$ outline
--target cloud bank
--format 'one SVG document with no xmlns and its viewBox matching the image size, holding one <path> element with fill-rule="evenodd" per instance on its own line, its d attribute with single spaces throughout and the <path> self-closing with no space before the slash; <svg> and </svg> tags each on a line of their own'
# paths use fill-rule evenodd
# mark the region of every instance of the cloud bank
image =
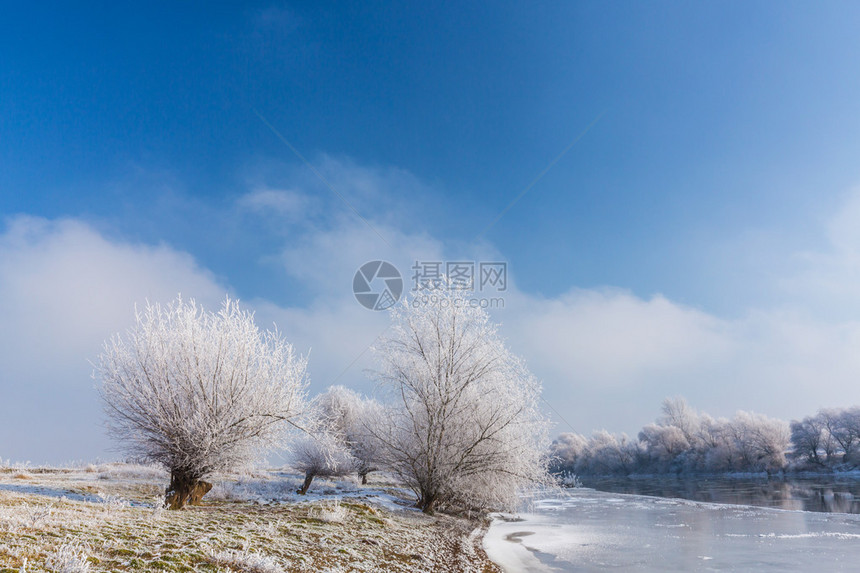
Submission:
<svg viewBox="0 0 860 573">
<path fill-rule="evenodd" d="M 207 271 L 197 266 L 192 257 L 165 246 L 132 245 L 106 238 L 84 222 L 69 219 L 54 221 L 31 217 L 20 217 L 10 220 L 0 239 L 0 383 L 3 392 L 0 398 L 0 456 L 18 461 L 53 462 L 106 456 L 107 442 L 101 427 L 101 410 L 91 377 L 92 367 L 88 361 L 96 358 L 106 337 L 130 327 L 136 302 L 170 300 L 181 292 L 207 305 L 217 305 L 228 291 Z"/>
<path fill-rule="evenodd" d="M 860 304 L 860 236 L 852 222 L 860 220 L 860 199 L 854 194 L 821 230 L 827 248 L 790 254 L 779 266 L 789 269 L 768 287 L 783 294 L 778 305 L 741 309 L 728 318 L 654 294 L 644 298 L 622 288 L 574 289 L 550 299 L 518 290 L 515 267 L 503 308 L 492 311 L 510 345 L 544 382 L 546 402 L 561 430 L 635 431 L 655 416 L 663 396 L 682 394 L 698 407 L 722 416 L 744 408 L 783 418 L 799 417 L 821 407 L 860 403 Z M 179 292 L 213 308 L 232 287 L 195 261 L 193 256 L 172 246 L 139 244 L 104 234 L 83 220 L 20 216 L 8 220 L 0 240 L 0 376 L 2 382 L 0 456 L 37 463 L 113 456 L 101 426 L 101 412 L 88 360 L 96 359 L 104 339 L 131 326 L 134 305 L 146 300 L 169 301 Z M 369 393 L 375 388 L 364 372 L 373 365 L 370 347 L 387 326 L 386 314 L 366 310 L 354 301 L 350 288 L 354 271 L 367 260 L 391 260 L 403 273 L 407 290 L 412 286 L 410 269 L 415 260 L 504 260 L 490 245 L 453 245 L 426 233 L 403 229 L 389 211 L 369 221 L 387 241 L 386 245 L 344 207 L 283 241 L 274 259 L 290 277 L 306 285 L 310 296 L 303 305 L 286 306 L 261 297 L 247 299 L 263 329 L 276 324 L 303 354 L 310 351 L 310 370 L 314 392 L 339 382 Z M 257 187 L 236 201 L 244 216 L 295 221 L 304 209 L 320 210 L 316 200 L 300 188 Z M 366 170 L 358 180 L 361 194 L 385 196 L 391 181 L 408 186 L 410 179 L 399 172 L 387 178 Z"/>
</svg>

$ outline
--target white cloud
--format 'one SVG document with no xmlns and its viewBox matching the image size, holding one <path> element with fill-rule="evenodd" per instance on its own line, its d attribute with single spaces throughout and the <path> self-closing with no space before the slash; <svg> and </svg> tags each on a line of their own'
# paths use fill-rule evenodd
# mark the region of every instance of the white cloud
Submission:
<svg viewBox="0 0 860 573">
<path fill-rule="evenodd" d="M 659 294 L 644 299 L 622 289 L 574 289 L 550 300 L 522 293 L 512 280 L 503 309 L 494 313 L 513 349 L 527 359 L 531 368 L 544 380 L 547 399 L 580 432 L 602 427 L 633 432 L 657 415 L 660 401 L 667 395 L 684 394 L 695 404 L 718 415 L 729 415 L 738 409 L 750 409 L 785 418 L 801 416 L 824 405 L 860 402 L 860 390 L 855 390 L 860 366 L 855 350 L 860 339 L 860 324 L 843 318 L 835 320 L 814 313 L 815 292 L 799 292 L 780 303 L 746 310 L 737 308 L 733 317 L 723 317 L 673 301 Z M 311 369 L 320 388 L 361 355 L 340 382 L 361 383 L 363 368 L 371 365 L 368 354 L 360 355 L 385 325 L 378 315 L 362 310 L 345 290 L 359 264 L 379 257 L 396 263 L 411 287 L 410 266 L 416 260 L 483 260 L 504 258 L 487 244 L 452 251 L 452 245 L 432 236 L 404 231 L 394 208 L 371 222 L 395 247 L 385 246 L 365 224 L 347 212 L 285 250 L 282 260 L 291 274 L 316 287 L 314 305 L 302 310 L 270 309 L 314 350 Z M 786 271 L 777 281 L 793 275 L 822 276 L 821 267 L 808 269 L 795 257 L 767 262 Z M 365 194 L 385 196 L 385 178 L 369 179 Z M 832 279 L 850 290 L 850 276 L 842 272 Z M 343 180 L 335 165 L 329 165 L 331 179 Z"/>
<path fill-rule="evenodd" d="M 821 221 L 814 220 L 809 226 L 818 230 L 802 244 L 788 248 L 784 245 L 791 237 L 789 233 L 772 236 L 767 242 L 741 241 L 734 251 L 747 259 L 747 270 L 755 272 L 759 288 L 768 294 L 772 302 L 815 318 L 833 323 L 849 320 L 860 320 L 860 188 L 845 194 L 835 211 Z"/>
<path fill-rule="evenodd" d="M 180 292 L 209 305 L 217 305 L 227 292 L 207 271 L 198 267 L 190 256 L 163 246 L 152 247 L 111 242 L 85 224 L 74 220 L 49 221 L 37 218 L 21 217 L 10 220 L 0 239 L 0 379 L 3 394 L 0 398 L 0 457 L 22 459 L 40 455 L 34 461 L 72 459 L 102 451 L 106 443 L 100 428 L 100 408 L 90 375 L 93 369 L 88 361 L 96 358 L 106 337 L 130 326 L 135 302 L 170 300 Z"/>
<path fill-rule="evenodd" d="M 531 367 L 545 382 L 545 397 L 577 431 L 586 432 L 601 428 L 632 433 L 657 414 L 662 397 L 681 394 L 697 406 L 715 415 L 729 415 L 739 409 L 753 410 L 784 418 L 800 417 L 822 406 L 860 402 L 860 388 L 855 384 L 860 370 L 860 322 L 829 323 L 810 320 L 801 314 L 776 310 L 754 311 L 739 319 L 722 319 L 657 296 L 647 301 L 622 291 L 574 291 L 558 299 L 525 301 L 506 322 L 506 331 L 513 347 L 527 358 Z"/>
<path fill-rule="evenodd" d="M 860 403 L 860 316 L 857 303 L 859 237 L 852 236 L 852 222 L 860 218 L 860 202 L 850 202 L 821 233 L 830 246 L 772 263 L 783 271 L 771 280 L 790 296 L 724 317 L 656 295 L 643 298 L 621 289 L 575 289 L 549 300 L 522 292 L 511 279 L 502 310 L 493 312 L 512 348 L 544 382 L 546 401 L 580 432 L 600 428 L 633 432 L 655 417 L 663 396 L 684 394 L 693 404 L 716 415 L 728 415 L 741 408 L 785 418 L 802 416 L 822 406 Z M 100 412 L 87 360 L 95 358 L 105 337 L 130 326 L 134 302 L 171 299 L 179 292 L 216 307 L 228 289 L 188 255 L 167 246 L 136 245 L 109 239 L 81 221 L 22 218 L 10 220 L 0 239 L 0 378 L 4 394 L 0 404 L 0 456 L 57 460 L 98 455 L 107 444 L 99 426 Z M 291 238 L 277 257 L 288 273 L 305 285 L 311 297 L 300 307 L 286 308 L 263 298 L 248 300 L 262 328 L 275 323 L 302 353 L 311 349 L 310 370 L 314 391 L 336 381 L 369 392 L 374 388 L 362 371 L 373 365 L 367 348 L 387 326 L 386 314 L 366 310 L 353 299 L 351 287 L 354 271 L 367 260 L 388 259 L 402 271 L 406 292 L 411 288 L 411 265 L 417 260 L 505 260 L 491 245 L 455 246 L 435 236 L 405 230 L 410 219 L 393 205 L 368 221 L 386 242 L 338 201 L 339 208 L 305 227 L 299 238 Z M 356 173 L 358 193 L 377 206 L 394 185 L 408 185 L 412 176 L 346 165 L 327 163 L 327 176 L 345 186 L 348 173 Z M 248 208 L 290 211 L 307 207 L 300 193 L 261 187 L 240 201 Z M 853 300 L 856 310 L 842 315 L 834 311 Z"/>
<path fill-rule="evenodd" d="M 622 387 L 634 385 L 643 378 L 681 370 L 688 371 L 718 362 L 726 357 L 733 346 L 726 334 L 728 324 L 703 312 L 676 304 L 661 296 L 643 300 L 625 291 L 611 290 L 576 290 L 552 300 L 527 299 L 522 301 L 513 320 L 507 322 L 513 335 L 534 360 L 554 367 L 553 377 L 563 377 L 569 373 L 575 373 L 581 382 L 598 381 L 602 386 Z"/>
<path fill-rule="evenodd" d="M 860 255 L 860 189 L 856 189 L 845 196 L 841 207 L 827 224 L 827 236 L 835 252 Z"/>
<path fill-rule="evenodd" d="M 396 228 L 373 222 L 371 228 L 354 218 L 344 217 L 338 220 L 331 229 L 316 231 L 298 242 L 287 247 L 282 254 L 283 265 L 290 274 L 315 285 L 321 295 L 334 296 L 349 294 L 354 273 L 363 263 L 374 260 L 386 260 L 395 264 L 401 272 L 405 282 L 410 283 L 410 269 L 416 260 L 441 260 L 443 248 L 440 242 L 428 236 L 400 232 Z M 385 242 L 377 236 L 377 232 L 385 238 Z"/>
<path fill-rule="evenodd" d="M 382 260 L 392 262 L 401 272 L 405 294 L 412 288 L 411 267 L 416 260 L 442 260 L 443 244 L 428 236 L 404 233 L 393 227 L 372 220 L 373 230 L 357 217 L 346 215 L 333 217 L 329 228 L 317 230 L 285 248 L 279 259 L 288 273 L 311 286 L 311 299 L 304 308 L 283 308 L 264 300 L 252 300 L 260 324 L 276 323 L 303 352 L 312 348 L 309 370 L 313 389 L 320 390 L 335 382 L 359 385 L 363 391 L 372 391 L 372 384 L 365 379 L 363 370 L 372 366 L 371 356 L 367 349 L 388 325 L 387 314 L 364 309 L 355 299 L 352 290 L 353 278 L 360 266 L 369 261 Z M 383 242 L 375 231 L 383 235 L 387 242 Z"/>
<path fill-rule="evenodd" d="M 264 188 L 260 188 L 241 196 L 237 202 L 238 206 L 265 216 L 276 216 L 292 221 L 298 220 L 306 216 L 308 211 L 316 207 L 312 198 L 305 194 L 294 190 L 288 190 Z"/>
</svg>

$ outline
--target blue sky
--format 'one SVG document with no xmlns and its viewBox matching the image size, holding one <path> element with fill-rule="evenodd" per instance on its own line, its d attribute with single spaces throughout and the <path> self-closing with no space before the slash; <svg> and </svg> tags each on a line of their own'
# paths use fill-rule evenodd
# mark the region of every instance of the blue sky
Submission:
<svg viewBox="0 0 860 573">
<path fill-rule="evenodd" d="M 515 287 L 499 319 L 513 349 L 526 357 L 569 426 L 586 433 L 600 427 L 633 432 L 653 417 L 664 394 L 686 394 L 693 404 L 722 416 L 742 407 L 788 418 L 843 401 L 860 402 L 850 381 L 860 376 L 852 351 L 858 314 L 858 155 L 860 151 L 860 7 L 848 2 L 491 3 L 454 4 L 314 3 L 7 6 L 0 27 L 0 277 L 7 338 L 57 357 L 49 369 L 33 354 L 5 350 L 0 385 L 12 396 L 0 413 L 17 418 L 19 429 L 0 429 L 0 456 L 41 461 L 107 455 L 88 369 L 102 339 L 127 326 L 134 302 L 183 294 L 216 304 L 225 291 L 239 297 L 310 349 L 314 391 L 335 380 L 372 391 L 362 372 L 363 350 L 384 325 L 384 317 L 359 314 L 349 290 L 351 273 L 368 259 L 389 258 L 406 268 L 417 257 L 505 259 Z M 383 242 L 275 135 L 258 114 L 282 134 L 389 243 Z M 477 237 L 567 146 L 582 136 L 485 235 Z M 58 421 L 35 431 L 36 412 Z M 56 348 L 44 341 L 61 318 Z M 63 340 L 81 340 L 78 357 Z"/>
</svg>

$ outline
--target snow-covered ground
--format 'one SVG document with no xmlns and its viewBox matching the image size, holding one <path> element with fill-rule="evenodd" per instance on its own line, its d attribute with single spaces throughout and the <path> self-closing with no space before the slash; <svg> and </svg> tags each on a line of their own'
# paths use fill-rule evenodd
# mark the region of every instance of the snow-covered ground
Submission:
<svg viewBox="0 0 860 573">
<path fill-rule="evenodd" d="M 400 571 L 406 573 L 448 571 L 496 572 L 481 549 L 482 523 L 445 516 L 429 517 L 414 508 L 414 498 L 383 475 L 373 474 L 369 485 L 363 487 L 355 479 L 315 480 L 307 496 L 295 494 L 303 476 L 280 471 L 251 470 L 239 475 L 213 476 L 214 488 L 204 498 L 204 505 L 170 512 L 161 508 L 168 475 L 157 467 L 120 464 L 107 464 L 72 468 L 0 468 L 0 571 L 61 571 L 72 573 L 125 570 L 206 571 L 280 573 L 297 571 L 343 573 L 354 571 Z"/>
<path fill-rule="evenodd" d="M 580 488 L 560 494 L 556 492 L 535 502 L 532 511 L 515 516 L 497 515 L 484 540 L 484 547 L 489 557 L 508 571 L 749 571 L 766 572 L 803 571 L 857 571 L 860 560 L 860 515 L 793 511 L 738 505 L 715 504 L 635 495 L 615 494 Z"/>
</svg>

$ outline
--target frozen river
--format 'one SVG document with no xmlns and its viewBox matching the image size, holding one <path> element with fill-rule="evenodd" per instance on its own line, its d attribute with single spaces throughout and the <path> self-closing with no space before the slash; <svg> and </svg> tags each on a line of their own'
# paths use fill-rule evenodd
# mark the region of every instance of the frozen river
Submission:
<svg viewBox="0 0 860 573">
<path fill-rule="evenodd" d="M 745 571 L 768 572 L 803 571 L 824 572 L 860 570 L 860 515 L 701 502 L 697 501 L 605 492 L 587 488 L 577 488 L 537 500 L 529 513 L 519 514 L 515 520 L 496 518 L 484 541 L 489 557 L 510 571 Z"/>
<path fill-rule="evenodd" d="M 794 477 L 783 479 L 747 478 L 712 476 L 681 477 L 663 476 L 656 478 L 599 478 L 593 477 L 583 478 L 583 486 L 603 491 L 685 499 L 700 501 L 769 507 L 782 509 L 845 513 L 860 513 L 860 479 L 856 476 L 832 476 L 823 475 L 812 477 Z"/>
</svg>

